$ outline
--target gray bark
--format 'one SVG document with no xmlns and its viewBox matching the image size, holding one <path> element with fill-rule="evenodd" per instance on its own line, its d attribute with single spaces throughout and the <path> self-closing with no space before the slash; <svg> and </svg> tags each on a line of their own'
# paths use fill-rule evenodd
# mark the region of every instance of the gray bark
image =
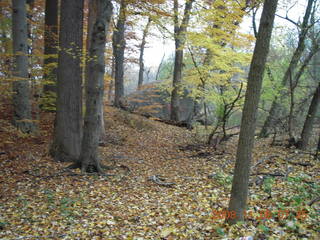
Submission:
<svg viewBox="0 0 320 240">
<path fill-rule="evenodd" d="M 111 0 L 92 0 L 92 4 L 90 10 L 92 14 L 94 24 L 92 30 L 90 41 L 90 46 L 89 55 L 90 59 L 88 62 L 88 77 L 86 84 L 86 111 L 84 121 L 84 127 L 81 151 L 80 160 L 82 172 L 87 172 L 93 170 L 98 172 L 102 172 L 102 170 L 98 156 L 98 152 L 99 138 L 101 130 L 101 123 L 103 116 L 101 110 L 103 105 L 104 83 L 105 61 L 105 54 L 104 56 L 107 31 L 108 31 L 112 13 L 112 5 Z"/>
<path fill-rule="evenodd" d="M 243 111 L 241 125 L 239 140 L 237 150 L 236 161 L 232 186 L 231 194 L 228 211 L 234 211 L 236 214 L 235 218 L 228 219 L 229 223 L 233 224 L 239 221 L 243 221 L 247 203 L 250 167 L 254 142 L 254 138 L 257 112 L 262 84 L 264 70 L 269 48 L 273 25 L 277 4 L 278 0 L 265 0 L 255 47 L 249 71 L 248 82 Z"/>
<path fill-rule="evenodd" d="M 28 68 L 28 46 L 27 42 L 28 36 L 26 4 L 26 0 L 12 0 L 12 31 L 13 45 L 14 63 L 14 67 L 13 76 L 15 80 L 13 83 L 13 103 L 14 109 L 13 124 L 24 133 L 31 133 L 36 130 L 36 126 L 32 119 L 31 107 L 30 94 L 30 88 Z"/>
<path fill-rule="evenodd" d="M 46 0 L 45 7 L 45 20 L 44 43 L 44 52 L 45 56 L 44 63 L 44 77 L 45 83 L 43 87 L 44 94 L 51 92 L 56 92 L 56 84 L 57 74 L 56 70 L 57 66 L 57 56 L 53 56 L 58 54 L 58 0 Z"/>
<path fill-rule="evenodd" d="M 308 32 L 310 28 L 308 25 L 311 14 L 313 4 L 315 0 L 308 0 L 308 4 L 306 10 L 303 21 L 301 25 L 301 29 L 300 31 L 298 45 L 294 52 L 288 67 L 282 79 L 281 86 L 285 87 L 289 84 L 290 78 L 295 74 L 293 74 L 296 68 L 304 50 L 305 50 L 305 42 Z M 280 93 L 280 98 L 275 98 L 272 103 L 269 113 L 266 119 L 259 135 L 261 137 L 266 137 L 270 134 L 272 129 L 276 124 L 277 118 L 281 117 L 281 103 L 283 99 L 286 95 L 286 91 L 283 89 Z"/>
<path fill-rule="evenodd" d="M 171 95 L 171 120 L 175 121 L 179 121 L 179 94 L 181 91 L 182 76 L 183 60 L 183 50 L 186 40 L 186 33 L 187 27 L 189 23 L 191 8 L 192 10 L 192 5 L 195 0 L 190 0 L 185 3 L 184 15 L 181 24 L 179 24 L 178 15 L 178 9 L 179 7 L 178 0 L 174 0 L 174 29 L 175 51 L 174 67 L 173 76 L 173 89 Z"/>
<path fill-rule="evenodd" d="M 313 96 L 311 103 L 309 107 L 308 113 L 306 119 L 304 123 L 303 129 L 301 135 L 301 137 L 297 144 L 298 148 L 304 150 L 307 148 L 309 141 L 310 138 L 312 134 L 313 124 L 315 120 L 316 116 L 316 115 L 320 101 L 320 84 L 319 84 Z"/>
<path fill-rule="evenodd" d="M 97 13 L 96 6 L 97 3 L 94 1 L 89 1 L 89 12 L 88 17 L 87 34 L 86 51 L 88 56 L 87 56 L 86 60 L 85 79 L 87 85 L 90 81 L 90 76 L 91 78 L 90 71 L 90 48 L 92 40 L 92 33 L 96 18 Z M 101 119 L 100 126 L 101 124 L 100 133 L 100 142 L 104 142 L 105 137 L 106 137 L 105 133 L 104 114 L 104 104 L 102 104 L 101 107 L 100 112 L 102 116 Z M 87 99 L 87 94 L 86 97 Z"/>
<path fill-rule="evenodd" d="M 304 150 L 308 147 L 309 140 L 312 135 L 313 125 L 316 118 L 316 114 L 318 110 L 320 103 L 320 84 L 319 73 L 320 75 L 319 67 L 320 59 L 320 55 L 319 53 L 315 55 L 313 63 L 313 76 L 315 79 L 315 81 L 319 82 L 318 86 L 312 98 L 311 104 L 310 104 L 309 108 L 300 138 L 300 139 L 297 144 L 297 148 Z"/>
<path fill-rule="evenodd" d="M 87 54 L 89 54 L 89 55 L 86 62 L 86 77 L 85 81 L 88 82 L 90 81 L 90 55 L 90 45 L 92 41 L 92 33 L 96 19 L 96 14 L 97 16 L 96 9 L 96 4 L 98 4 L 94 1 L 90 1 L 89 4 L 88 24 L 87 37 Z M 104 104 L 101 104 L 101 108 L 100 111 L 102 118 L 101 116 L 101 120 L 100 125 L 101 125 L 100 130 L 100 142 L 104 142 L 104 140 L 106 137 L 105 131 L 104 116 Z M 104 103 L 104 101 L 101 102 Z"/>
<path fill-rule="evenodd" d="M 81 87 L 82 83 L 82 72 L 80 67 L 83 41 L 83 0 L 61 0 L 60 17 L 59 42 L 58 70 L 57 83 L 57 101 L 56 106 L 57 108 L 53 143 L 51 147 L 51 155 L 58 161 L 74 161 L 79 158 L 82 133 L 82 91 Z"/>
<path fill-rule="evenodd" d="M 143 84 L 144 78 L 144 52 L 146 43 L 146 39 L 149 29 L 151 22 L 151 16 L 150 18 L 149 16 L 148 21 L 143 32 L 142 42 L 141 43 L 140 48 L 139 65 L 139 72 L 138 85 L 137 89 L 140 90 Z"/>
<path fill-rule="evenodd" d="M 293 135 L 294 118 L 295 118 L 294 114 L 293 114 L 295 102 L 294 101 L 294 93 L 300 79 L 305 70 L 310 62 L 313 58 L 315 54 L 319 51 L 319 40 L 314 40 L 312 46 L 312 47 L 308 55 L 307 55 L 299 69 L 292 80 L 290 77 L 290 104 L 289 125 L 289 137 L 291 142 L 295 143 L 296 141 Z M 300 145 L 299 141 L 297 144 L 298 148 L 299 146 L 303 149 L 305 149 L 307 144 L 304 139 L 303 141 L 304 141 L 303 145 L 305 146 L 300 146 Z M 304 138 L 308 138 L 311 133 L 311 132 L 304 137 Z M 312 125 L 311 127 L 310 131 L 312 130 Z M 311 126 L 313 123 L 313 120 L 312 122 Z M 308 139 L 305 140 L 308 141 Z"/>
<path fill-rule="evenodd" d="M 125 41 L 124 35 L 125 31 L 126 11 L 126 5 L 125 0 L 121 0 L 119 17 L 118 18 L 116 29 L 114 30 L 113 37 L 113 54 L 115 61 L 115 91 L 114 106 L 117 107 L 121 107 L 121 102 L 120 104 L 121 99 L 124 95 L 124 55 L 126 42 Z"/>
</svg>

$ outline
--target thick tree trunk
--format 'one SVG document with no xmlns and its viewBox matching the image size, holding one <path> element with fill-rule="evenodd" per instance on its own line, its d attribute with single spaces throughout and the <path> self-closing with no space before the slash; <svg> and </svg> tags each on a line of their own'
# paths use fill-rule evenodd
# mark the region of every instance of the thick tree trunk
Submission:
<svg viewBox="0 0 320 240">
<path fill-rule="evenodd" d="M 254 143 L 254 139 L 257 111 L 259 102 L 264 70 L 269 48 L 271 36 L 277 3 L 278 0 L 265 0 L 256 42 L 248 78 L 248 82 L 243 111 L 241 125 L 239 140 L 237 151 L 236 162 L 234 171 L 234 175 L 228 212 L 235 211 L 235 217 L 228 219 L 229 223 L 233 224 L 239 221 L 243 221 L 247 203 L 249 177 L 252 154 L 252 150 Z"/>
<path fill-rule="evenodd" d="M 31 133 L 36 130 L 36 126 L 32 119 L 30 96 L 30 88 L 28 68 L 28 46 L 27 42 L 28 36 L 26 4 L 26 0 L 12 0 L 12 31 L 14 60 L 14 68 L 13 77 L 16 79 L 13 83 L 13 103 L 14 109 L 13 124 L 24 133 Z"/>
<path fill-rule="evenodd" d="M 82 133 L 82 72 L 80 67 L 83 41 L 83 0 L 62 0 L 60 12 L 59 49 L 57 87 L 57 106 L 56 119 L 54 133 L 54 140 L 50 151 L 56 161 L 74 161 L 79 158 Z"/>
<path fill-rule="evenodd" d="M 101 110 L 103 105 L 104 83 L 105 59 L 104 51 L 105 53 L 106 32 L 108 31 L 112 13 L 112 5 L 111 0 L 92 0 L 90 7 L 91 14 L 94 25 L 93 26 L 90 41 L 90 46 L 88 66 L 87 68 L 89 77 L 86 83 L 86 110 L 84 122 L 84 128 L 80 158 L 81 168 L 82 172 L 95 171 L 102 172 L 102 170 L 97 152 L 99 143 L 99 138 L 101 130 L 101 121 L 103 117 Z"/>
<path fill-rule="evenodd" d="M 121 103 L 120 104 L 121 99 L 124 95 L 124 54 L 126 42 L 125 41 L 124 35 L 125 31 L 126 11 L 126 5 L 125 0 L 121 0 L 120 10 L 119 17 L 117 23 L 116 29 L 114 30 L 113 37 L 113 54 L 115 61 L 115 91 L 114 106 L 116 107 L 120 107 Z"/>
<path fill-rule="evenodd" d="M 98 4 L 94 1 L 89 1 L 89 9 L 87 29 L 87 33 L 86 50 L 86 54 L 88 55 L 86 59 L 85 79 L 86 86 L 90 81 L 91 76 L 90 69 L 90 48 L 92 40 L 92 33 L 96 19 L 97 14 L 96 11 L 96 4 Z M 104 114 L 104 104 L 101 105 L 100 113 L 102 117 L 101 118 L 101 123 L 100 121 L 101 126 L 100 137 L 100 142 L 104 142 L 104 141 L 106 137 L 105 133 Z M 86 97 L 87 99 L 87 94 Z"/>
<path fill-rule="evenodd" d="M 146 42 L 146 38 L 149 31 L 149 29 L 151 22 L 151 16 L 150 18 L 149 16 L 148 21 L 143 32 L 142 42 L 141 43 L 140 48 L 139 65 L 139 73 L 138 84 L 137 88 L 138 90 L 142 88 L 144 77 L 144 53 Z"/>
<path fill-rule="evenodd" d="M 173 74 L 173 89 L 171 95 L 171 114 L 170 118 L 174 121 L 179 121 L 179 95 L 181 91 L 182 76 L 183 60 L 183 49 L 185 44 L 186 38 L 186 32 L 188 24 L 189 24 L 190 14 L 194 0 L 190 0 L 185 3 L 184 15 L 181 24 L 179 24 L 178 11 L 179 5 L 178 0 L 174 0 L 174 27 L 175 49 L 174 69 Z"/>
<path fill-rule="evenodd" d="M 56 73 L 57 65 L 58 41 L 58 0 L 46 0 L 45 7 L 45 20 L 44 43 L 44 52 L 45 56 L 44 63 L 44 75 L 43 77 L 45 81 L 43 88 L 44 95 L 50 92 L 56 92 L 56 87 L 57 71 Z"/>
<path fill-rule="evenodd" d="M 288 86 L 290 78 L 293 74 L 297 66 L 303 52 L 305 48 L 305 41 L 308 32 L 310 28 L 308 25 L 311 14 L 313 4 L 315 0 L 308 0 L 308 3 L 301 28 L 298 45 L 292 57 L 288 67 L 282 79 L 281 87 Z M 286 90 L 282 90 L 280 93 L 280 98 L 275 98 L 272 103 L 269 113 L 266 119 L 259 135 L 261 137 L 268 137 L 272 129 L 276 124 L 277 119 L 282 116 L 278 116 L 281 112 L 281 103 L 286 95 Z"/>
<path fill-rule="evenodd" d="M 179 121 L 179 94 L 181 90 L 182 77 L 183 59 L 183 51 L 181 48 L 180 40 L 176 38 L 176 45 L 175 43 L 176 48 L 175 55 L 174 63 L 173 82 L 173 89 L 171 95 L 171 120 L 175 121 Z"/>
</svg>

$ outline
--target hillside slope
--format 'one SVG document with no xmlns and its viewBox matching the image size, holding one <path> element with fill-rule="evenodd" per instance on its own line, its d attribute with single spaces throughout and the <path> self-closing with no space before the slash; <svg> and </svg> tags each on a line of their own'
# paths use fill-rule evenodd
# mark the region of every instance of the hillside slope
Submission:
<svg viewBox="0 0 320 240">
<path fill-rule="evenodd" d="M 3 109 L 3 116 L 0 120 L 0 166 L 2 170 L 0 177 L 0 239 L 36 239 L 41 237 L 45 239 L 235 239 L 246 236 L 253 236 L 258 239 L 319 239 L 319 206 L 318 202 L 307 205 L 320 194 L 319 180 L 320 164 L 307 155 L 280 147 L 270 147 L 269 140 L 259 140 L 255 148 L 247 223 L 230 227 L 224 224 L 223 211 L 227 206 L 231 185 L 237 138 L 233 138 L 219 147 L 215 153 L 212 148 L 196 144 L 194 135 L 191 131 L 107 107 L 105 116 L 107 140 L 100 148 L 102 163 L 110 167 L 106 172 L 109 176 L 83 175 L 76 171 L 64 170 L 70 164 L 53 162 L 48 153 L 52 131 L 53 115 L 45 113 L 40 115 L 40 130 L 38 136 L 30 136 L 19 133 L 10 125 L 8 112 Z M 281 211 L 286 211 L 288 216 L 280 216 Z M 274 215 L 266 214 L 270 210 Z"/>
</svg>

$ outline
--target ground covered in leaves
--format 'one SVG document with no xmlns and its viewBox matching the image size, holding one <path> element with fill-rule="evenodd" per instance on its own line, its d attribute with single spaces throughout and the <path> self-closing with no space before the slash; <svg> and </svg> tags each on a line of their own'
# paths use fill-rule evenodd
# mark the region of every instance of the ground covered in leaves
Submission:
<svg viewBox="0 0 320 240">
<path fill-rule="evenodd" d="M 0 239 L 203 239 L 239 239 L 250 236 L 256 239 L 320 239 L 319 201 L 316 201 L 320 193 L 319 180 L 319 161 L 315 161 L 310 155 L 280 146 L 271 148 L 269 140 L 257 140 L 250 184 L 250 196 L 246 222 L 231 226 L 224 223 L 224 218 L 233 216 L 226 211 L 230 193 L 237 140 L 236 136 L 214 149 L 197 143 L 194 132 L 107 107 L 106 112 L 107 140 L 99 147 L 103 164 L 110 166 L 108 176 L 82 175 L 76 171 L 65 171 L 66 163 L 53 162 L 48 153 L 52 132 L 53 115 L 47 113 L 40 116 L 40 129 L 38 135 L 30 136 L 18 132 L 9 123 L 9 114 L 4 113 L 0 120 Z"/>
</svg>

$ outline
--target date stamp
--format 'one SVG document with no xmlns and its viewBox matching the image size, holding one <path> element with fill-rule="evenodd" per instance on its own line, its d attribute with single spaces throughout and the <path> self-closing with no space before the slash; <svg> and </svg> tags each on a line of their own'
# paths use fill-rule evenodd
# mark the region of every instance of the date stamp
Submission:
<svg viewBox="0 0 320 240">
<path fill-rule="evenodd" d="M 262 209 L 257 212 L 251 211 L 244 211 L 243 214 L 245 219 L 266 220 L 268 220 L 274 218 L 278 218 L 279 220 L 283 220 L 287 219 L 291 216 L 292 216 L 298 220 L 303 221 L 308 217 L 308 213 L 305 209 L 294 211 L 284 210 L 280 209 L 276 211 L 272 211 L 268 209 Z M 235 211 L 223 210 L 213 210 L 213 214 L 212 219 L 215 220 L 222 220 L 235 219 L 237 215 Z"/>
</svg>

